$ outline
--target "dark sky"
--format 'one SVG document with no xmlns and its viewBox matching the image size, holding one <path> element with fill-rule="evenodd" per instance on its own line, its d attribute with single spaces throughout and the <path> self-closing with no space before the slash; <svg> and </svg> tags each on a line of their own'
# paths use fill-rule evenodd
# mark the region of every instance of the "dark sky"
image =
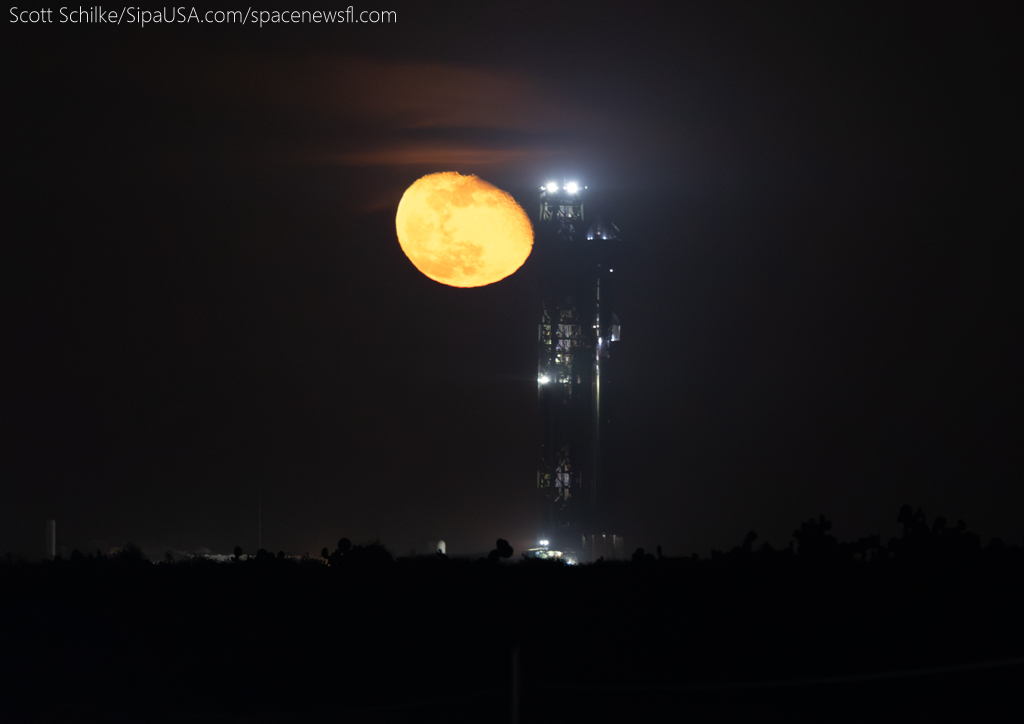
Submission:
<svg viewBox="0 0 1024 724">
<path fill-rule="evenodd" d="M 686 554 L 737 545 L 748 529 L 781 546 L 799 521 L 824 513 L 841 538 L 895 531 L 896 510 L 905 501 L 1019 543 L 1024 533 L 1021 439 L 1020 190 L 1019 43 L 1010 11 L 758 3 L 645 4 L 394 3 L 398 24 L 253 26 L 14 25 L 6 15 L 4 269 L 0 549 L 38 554 L 47 517 L 58 520 L 58 544 L 87 549 L 133 541 L 153 551 L 256 549 L 257 494 L 264 496 L 264 544 L 275 550 L 316 552 L 345 535 L 360 543 L 378 537 L 399 555 L 443 536 L 452 552 L 483 552 L 504 536 L 518 549 L 532 542 L 539 265 L 536 253 L 512 278 L 471 291 L 441 286 L 418 273 L 398 248 L 393 215 L 404 188 L 430 171 L 474 173 L 513 194 L 533 218 L 538 186 L 552 177 L 588 185 L 588 212 L 613 218 L 629 244 L 619 280 L 620 455 L 629 467 L 619 492 L 627 544 Z"/>
</svg>

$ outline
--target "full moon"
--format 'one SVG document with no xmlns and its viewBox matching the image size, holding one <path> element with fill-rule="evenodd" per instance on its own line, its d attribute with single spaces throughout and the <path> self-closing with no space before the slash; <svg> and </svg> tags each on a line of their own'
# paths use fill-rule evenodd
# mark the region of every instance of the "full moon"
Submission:
<svg viewBox="0 0 1024 724">
<path fill-rule="evenodd" d="M 438 282 L 455 287 L 479 287 L 497 282 L 518 270 L 530 255 L 533 243 L 533 228 L 526 213 L 509 194 L 473 175 L 464 176 L 454 172 L 428 174 L 414 182 L 405 192 L 399 204 L 396 219 L 397 234 L 402 250 L 421 273 Z"/>
</svg>

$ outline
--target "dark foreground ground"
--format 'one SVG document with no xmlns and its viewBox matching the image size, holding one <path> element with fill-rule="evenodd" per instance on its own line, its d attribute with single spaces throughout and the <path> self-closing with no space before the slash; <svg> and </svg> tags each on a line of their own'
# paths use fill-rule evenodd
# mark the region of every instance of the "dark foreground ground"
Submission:
<svg viewBox="0 0 1024 724">
<path fill-rule="evenodd" d="M 221 722 L 299 722 L 512 721 L 513 660 L 519 661 L 518 714 L 520 722 L 681 721 L 920 721 L 933 720 L 1018 721 L 1024 696 L 1024 551 L 1017 547 L 907 542 L 840 547 L 821 535 L 803 540 L 798 553 L 741 547 L 708 560 L 636 557 L 634 561 L 569 567 L 542 561 L 469 562 L 430 558 L 392 560 L 386 555 L 336 557 L 332 565 L 271 558 L 220 564 L 205 562 L 152 564 L 127 557 L 0 566 L 0 721 Z"/>
</svg>

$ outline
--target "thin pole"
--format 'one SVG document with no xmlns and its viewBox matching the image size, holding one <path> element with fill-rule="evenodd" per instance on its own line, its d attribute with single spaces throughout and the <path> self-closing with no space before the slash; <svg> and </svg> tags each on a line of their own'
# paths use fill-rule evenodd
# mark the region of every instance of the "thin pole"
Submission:
<svg viewBox="0 0 1024 724">
<path fill-rule="evenodd" d="M 261 490 L 258 494 L 258 550 L 262 548 L 262 527 L 261 504 Z"/>
<path fill-rule="evenodd" d="M 520 646 L 516 645 L 512 650 L 511 661 L 511 724 L 518 724 L 519 720 L 520 679 L 519 662 Z"/>
</svg>

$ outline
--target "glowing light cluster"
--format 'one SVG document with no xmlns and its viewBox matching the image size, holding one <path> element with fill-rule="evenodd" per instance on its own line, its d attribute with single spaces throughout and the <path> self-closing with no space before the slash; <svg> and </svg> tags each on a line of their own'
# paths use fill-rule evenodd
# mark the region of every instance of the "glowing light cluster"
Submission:
<svg viewBox="0 0 1024 724">
<path fill-rule="evenodd" d="M 574 195 L 578 193 L 580 189 L 578 182 L 567 182 L 562 189 L 569 195 Z M 545 190 L 549 193 L 556 193 L 560 188 L 557 182 L 551 181 L 546 184 L 543 188 Z"/>
</svg>

